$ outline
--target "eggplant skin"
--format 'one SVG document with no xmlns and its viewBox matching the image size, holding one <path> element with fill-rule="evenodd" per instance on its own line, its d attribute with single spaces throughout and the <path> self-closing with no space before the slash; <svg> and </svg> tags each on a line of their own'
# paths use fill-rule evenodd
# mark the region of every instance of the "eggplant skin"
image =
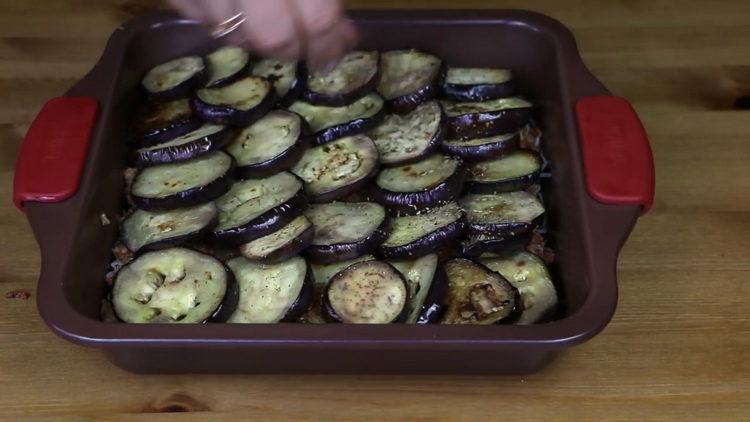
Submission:
<svg viewBox="0 0 750 422">
<path fill-rule="evenodd" d="M 181 236 L 165 239 L 147 244 L 143 246 L 136 251 L 133 251 L 136 256 L 146 252 L 178 246 L 201 239 L 212 232 L 214 228 L 218 225 L 218 213 L 210 222 L 199 231 L 185 234 Z"/>
<path fill-rule="evenodd" d="M 451 84 L 446 82 L 443 86 L 443 96 L 447 99 L 459 102 L 478 102 L 501 98 L 516 95 L 517 91 L 516 84 L 512 80 L 507 82 L 494 84 Z"/>
<path fill-rule="evenodd" d="M 388 236 L 389 232 L 389 223 L 386 217 L 381 224 L 370 235 L 358 242 L 326 245 L 310 245 L 304 252 L 305 256 L 312 262 L 318 264 L 327 264 L 335 262 L 351 260 L 370 253 L 379 247 Z"/>
<path fill-rule="evenodd" d="M 310 90 L 305 87 L 302 91 L 300 96 L 302 100 L 311 104 L 333 107 L 342 107 L 354 102 L 375 91 L 379 80 L 379 72 L 376 72 L 370 80 L 365 84 L 350 92 L 332 96 L 323 94 Z"/>
<path fill-rule="evenodd" d="M 189 102 L 186 98 L 185 100 L 175 100 L 178 102 L 185 101 L 187 108 L 184 113 L 181 113 L 169 120 L 163 116 L 166 108 L 173 106 L 173 103 L 149 103 L 140 112 L 135 115 L 132 125 L 132 130 L 134 134 L 133 144 L 136 148 L 152 146 L 163 143 L 198 129 L 203 123 L 198 119 L 193 116 L 189 106 Z"/>
<path fill-rule="evenodd" d="M 225 129 L 184 144 L 155 149 L 145 150 L 136 150 L 133 154 L 132 158 L 135 166 L 140 168 L 154 165 L 171 163 L 188 160 L 199 157 L 223 148 L 231 142 L 232 138 L 231 130 Z"/>
<path fill-rule="evenodd" d="M 464 140 L 494 136 L 517 131 L 528 123 L 532 117 L 531 108 L 514 108 L 490 112 L 473 113 L 465 114 L 448 118 L 447 138 Z"/>
<path fill-rule="evenodd" d="M 239 286 L 231 270 L 224 264 L 225 269 L 227 273 L 227 285 L 224 298 L 215 311 L 205 322 L 210 323 L 217 323 L 226 322 L 235 310 L 239 302 Z"/>
<path fill-rule="evenodd" d="M 467 232 L 471 235 L 478 235 L 489 236 L 507 240 L 517 238 L 520 236 L 530 233 L 535 229 L 540 226 L 544 218 L 543 214 L 529 222 L 514 222 L 490 224 L 481 224 L 468 222 L 467 227 Z"/>
<path fill-rule="evenodd" d="M 348 122 L 332 126 L 321 130 L 313 134 L 311 140 L 313 145 L 317 146 L 322 145 L 343 137 L 354 135 L 366 132 L 376 127 L 382 122 L 385 117 L 385 108 L 381 108 L 377 113 L 369 117 L 356 119 Z"/>
<path fill-rule="evenodd" d="M 232 246 L 237 246 L 257 239 L 272 233 L 286 225 L 301 214 L 308 204 L 308 200 L 302 189 L 297 194 L 284 203 L 269 210 L 248 222 L 240 226 L 212 232 L 208 239 L 212 242 Z"/>
<path fill-rule="evenodd" d="M 259 163 L 237 167 L 237 174 L 240 179 L 250 179 L 263 178 L 271 176 L 282 171 L 286 171 L 295 165 L 301 158 L 309 147 L 310 143 L 309 137 L 305 136 L 301 136 L 294 145 L 275 157 Z M 304 119 L 301 124 L 305 124 Z"/>
<path fill-rule="evenodd" d="M 277 104 L 278 98 L 274 90 L 270 89 L 265 97 L 254 107 L 248 110 L 241 110 L 228 107 L 215 105 L 206 103 L 196 96 L 191 98 L 191 107 L 196 116 L 205 121 L 220 124 L 224 124 L 236 126 L 248 126 L 261 118 Z"/>
<path fill-rule="evenodd" d="M 442 89 L 447 71 L 447 65 L 443 60 L 435 77 L 430 83 L 411 93 L 400 96 L 386 101 L 386 105 L 389 110 L 396 114 L 406 114 L 413 110 L 420 104 L 433 99 L 439 95 Z"/>
<path fill-rule="evenodd" d="M 168 210 L 200 204 L 209 202 L 221 196 L 229 190 L 235 179 L 234 174 L 234 168 L 230 166 L 230 169 L 222 176 L 203 186 L 193 188 L 170 195 L 162 197 L 141 197 L 137 196 L 131 192 L 131 198 L 135 206 L 147 211 Z"/>
<path fill-rule="evenodd" d="M 165 126 L 141 134 L 136 142 L 137 147 L 146 147 L 155 145 L 166 142 L 173 139 L 187 134 L 197 129 L 202 126 L 203 122 L 196 119 L 184 119 L 171 122 Z"/>
<path fill-rule="evenodd" d="M 143 88 L 149 99 L 158 102 L 172 101 L 173 100 L 190 97 L 195 89 L 201 88 L 208 80 L 209 76 L 207 67 L 204 62 L 204 66 L 201 71 L 196 73 L 190 78 L 184 81 L 178 85 L 170 89 L 157 92 L 152 92 L 147 89 Z"/>
<path fill-rule="evenodd" d="M 495 194 L 522 190 L 536 183 L 539 179 L 541 172 L 537 171 L 532 173 L 525 175 L 509 179 L 493 182 L 487 182 L 467 181 L 465 186 L 468 193 L 479 194 Z"/>
<path fill-rule="evenodd" d="M 255 257 L 246 256 L 246 258 L 260 261 L 267 264 L 274 264 L 283 261 L 292 257 L 298 255 L 308 248 L 312 243 L 314 236 L 314 227 L 310 226 L 284 246 L 270 253 L 262 259 Z"/>
<path fill-rule="evenodd" d="M 488 238 L 480 240 L 467 241 L 461 244 L 461 251 L 464 256 L 468 258 L 476 258 L 485 253 L 498 253 L 516 249 L 524 249 L 531 239 L 531 230 L 514 238 Z"/>
<path fill-rule="evenodd" d="M 417 318 L 416 324 L 431 324 L 436 323 L 441 319 L 445 309 L 445 300 L 448 290 L 448 286 L 447 277 L 444 270 L 439 263 L 436 268 L 430 288 Z"/>
<path fill-rule="evenodd" d="M 410 243 L 396 246 L 387 246 L 381 245 L 377 251 L 379 255 L 386 259 L 414 259 L 431 253 L 447 245 L 464 234 L 466 227 L 465 215 L 461 218 L 445 226 L 437 228 L 436 230 Z"/>
<path fill-rule="evenodd" d="M 473 162 L 491 160 L 502 156 L 511 151 L 518 149 L 520 145 L 520 136 L 517 134 L 511 138 L 492 143 L 477 145 L 457 145 L 446 143 L 441 144 L 442 151 L 446 154 L 459 157 L 466 161 Z"/>
<path fill-rule="evenodd" d="M 376 176 L 379 170 L 379 165 L 375 165 L 370 173 L 365 177 L 352 183 L 327 192 L 316 195 L 311 198 L 311 202 L 318 203 L 324 203 L 331 202 L 344 197 L 350 194 L 354 193 L 362 188 L 367 186 L 370 181 Z"/>
<path fill-rule="evenodd" d="M 392 213 L 400 215 L 415 215 L 424 210 L 430 208 L 443 205 L 458 198 L 461 194 L 464 184 L 466 174 L 464 164 L 460 162 L 455 172 L 448 178 L 436 186 L 426 191 L 410 192 L 396 192 L 384 189 L 373 183 L 369 187 L 367 195 L 374 202 L 380 203 L 384 206 Z"/>
<path fill-rule="evenodd" d="M 315 289 L 315 279 L 309 263 L 308 263 L 304 282 L 297 298 L 287 311 L 280 321 L 281 322 L 294 322 L 300 319 L 305 312 L 309 309 L 313 302 Z"/>
</svg>

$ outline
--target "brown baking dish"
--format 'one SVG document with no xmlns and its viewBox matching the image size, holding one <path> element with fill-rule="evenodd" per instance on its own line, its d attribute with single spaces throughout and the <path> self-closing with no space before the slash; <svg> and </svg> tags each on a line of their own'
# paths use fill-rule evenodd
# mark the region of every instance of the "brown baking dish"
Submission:
<svg viewBox="0 0 750 422">
<path fill-rule="evenodd" d="M 356 325 L 259 324 L 135 325 L 99 322 L 99 312 L 117 226 L 102 220 L 102 213 L 113 220 L 122 210 L 127 127 L 138 96 L 137 86 L 145 69 L 167 59 L 188 53 L 205 53 L 216 45 L 203 27 L 165 12 L 138 17 L 115 30 L 98 64 L 64 96 L 50 101 L 40 112 L 27 134 L 16 165 L 14 200 L 25 211 L 41 249 L 42 265 L 38 286 L 38 309 L 53 332 L 73 342 L 102 349 L 117 366 L 138 372 L 336 372 L 443 373 L 526 373 L 539 369 L 562 349 L 582 342 L 602 330 L 612 316 L 617 302 L 616 265 L 618 253 L 640 214 L 649 208 L 653 197 L 653 164 L 647 139 L 635 113 L 626 101 L 613 96 L 587 71 L 578 54 L 572 34 L 556 21 L 528 11 L 362 11 L 351 14 L 361 31 L 361 47 L 369 49 L 420 48 L 438 55 L 454 65 L 510 67 L 520 80 L 524 92 L 538 107 L 538 120 L 545 134 L 544 152 L 551 164 L 552 178 L 542 187 L 550 215 L 548 226 L 550 241 L 557 254 L 552 270 L 567 306 L 563 317 L 553 322 L 534 326 Z"/>
</svg>

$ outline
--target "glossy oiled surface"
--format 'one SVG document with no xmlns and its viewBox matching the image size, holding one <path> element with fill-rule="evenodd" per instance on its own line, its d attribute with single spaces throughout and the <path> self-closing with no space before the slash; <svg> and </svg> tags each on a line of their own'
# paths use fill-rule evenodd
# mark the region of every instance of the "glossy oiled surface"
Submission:
<svg viewBox="0 0 750 422">
<path fill-rule="evenodd" d="M 162 415 L 172 420 L 253 417 L 259 420 L 339 419 L 484 420 L 596 419 L 749 420 L 750 416 L 750 200 L 750 111 L 731 110 L 736 97 L 750 94 L 750 3 L 743 1 L 566 1 L 410 1 L 413 7 L 489 7 L 528 8 L 552 15 L 573 29 L 588 65 L 608 88 L 634 102 L 651 138 L 657 169 L 657 198 L 652 212 L 640 221 L 621 254 L 619 266 L 620 303 L 613 322 L 596 338 L 566 352 L 540 373 L 523 377 L 278 376 L 145 376 L 126 373 L 109 364 L 99 352 L 74 346 L 51 335 L 37 315 L 34 302 L 39 263 L 38 251 L 25 219 L 10 202 L 13 161 L 30 120 L 45 100 L 60 94 L 82 76 L 97 59 L 110 32 L 131 13 L 156 1 L 39 0 L 0 2 L 0 360 L 0 419 L 25 420 L 43 416 L 56 421 L 58 416 L 114 420 L 137 418 L 143 413 L 188 410 L 202 413 Z M 403 7 L 407 1 L 348 1 L 351 6 Z M 32 293 L 29 300 L 3 298 L 6 292 L 22 288 Z"/>
</svg>

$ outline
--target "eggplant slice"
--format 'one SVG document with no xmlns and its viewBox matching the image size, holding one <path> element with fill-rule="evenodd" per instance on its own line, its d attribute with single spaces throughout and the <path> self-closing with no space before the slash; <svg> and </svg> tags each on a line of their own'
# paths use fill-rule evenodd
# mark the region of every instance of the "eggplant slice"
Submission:
<svg viewBox="0 0 750 422">
<path fill-rule="evenodd" d="M 378 81 L 378 71 L 379 53 L 375 51 L 352 51 L 341 58 L 333 68 L 327 71 L 319 71 L 311 72 L 308 76 L 305 90 L 302 95 L 302 99 L 308 103 L 335 107 L 344 106 L 353 102 L 374 91 Z"/>
<path fill-rule="evenodd" d="M 490 269 L 501 274 L 505 278 L 519 291 L 523 309 L 515 324 L 524 325 L 548 321 L 553 317 L 558 306 L 558 294 L 546 266 L 542 260 L 534 254 L 525 251 L 521 251 L 501 258 L 484 258 L 480 261 Z"/>
<path fill-rule="evenodd" d="M 231 141 L 231 133 L 224 125 L 204 124 L 194 130 L 165 142 L 156 144 L 138 149 L 133 153 L 133 160 L 136 166 L 143 167 L 161 164 L 174 163 L 194 159 L 209 154 L 222 148 Z"/>
<path fill-rule="evenodd" d="M 206 121 L 221 124 L 228 124 L 238 126 L 247 126 L 258 120 L 269 111 L 276 104 L 276 95 L 271 82 L 262 77 L 254 76 L 245 76 L 229 84 L 218 87 L 201 89 L 196 92 L 196 96 L 192 99 L 191 105 L 196 115 Z"/>
<path fill-rule="evenodd" d="M 381 255 L 388 259 L 412 259 L 429 254 L 445 246 L 462 235 L 465 228 L 465 220 L 464 213 L 454 201 L 443 206 L 429 210 L 413 216 L 402 216 L 391 219 L 391 230 L 389 235 L 378 250 Z"/>
<path fill-rule="evenodd" d="M 420 160 L 436 151 L 443 141 L 446 131 L 447 119 L 438 101 L 430 101 L 420 105 L 412 111 L 404 115 L 390 114 L 386 116 L 381 124 L 369 132 L 369 136 L 373 139 L 379 152 L 380 162 L 384 165 L 393 165 L 406 164 Z"/>
<path fill-rule="evenodd" d="M 500 193 L 521 190 L 537 182 L 541 173 L 543 162 L 540 156 L 534 152 L 523 150 L 519 150 L 510 153 L 498 159 L 469 164 L 467 174 L 467 188 L 470 193 L 486 194 Z"/>
<path fill-rule="evenodd" d="M 148 211 L 173 209 L 195 205 L 211 201 L 227 192 L 233 180 L 233 159 L 222 151 L 215 152 L 189 161 L 143 168 L 136 176 L 131 187 L 131 198 L 136 206 Z"/>
<path fill-rule="evenodd" d="M 460 245 L 461 252 L 465 258 L 475 258 L 487 253 L 501 253 L 515 249 L 523 249 L 530 243 L 532 231 L 529 232 L 517 235 L 516 237 L 508 237 L 478 234 L 472 234 L 467 236 L 461 240 Z"/>
<path fill-rule="evenodd" d="M 447 154 L 459 157 L 466 161 L 474 162 L 479 161 L 493 160 L 519 148 L 520 137 L 517 131 L 512 133 L 481 138 L 465 139 L 457 139 L 445 140 L 441 147 L 442 151 Z"/>
<path fill-rule="evenodd" d="M 340 138 L 365 132 L 379 125 L 385 115 L 383 109 L 383 98 L 376 94 L 369 94 L 347 105 L 335 107 L 316 105 L 301 101 L 296 102 L 290 106 L 289 110 L 300 114 L 305 120 L 313 133 L 312 139 L 313 145 L 321 145 Z"/>
<path fill-rule="evenodd" d="M 313 290 L 313 283 L 312 274 L 305 260 L 299 257 L 294 257 L 276 264 L 263 264 L 241 257 L 230 259 L 227 264 L 233 272 L 239 287 L 239 301 L 235 310 L 228 319 L 228 323 L 271 323 L 295 321 L 309 306 Z"/>
<path fill-rule="evenodd" d="M 201 237 L 210 232 L 218 222 L 218 210 L 213 202 L 195 206 L 167 211 L 160 211 L 154 212 L 138 209 L 124 219 L 121 225 L 121 235 L 123 243 L 134 253 L 142 251 L 159 249 L 179 245 Z"/>
<path fill-rule="evenodd" d="M 249 259 L 266 263 L 273 263 L 285 260 L 299 254 L 309 246 L 310 246 L 313 240 L 315 231 L 311 222 L 304 216 L 298 216 L 280 229 L 270 234 L 247 243 L 240 246 L 239 250 L 242 255 Z"/>
<path fill-rule="evenodd" d="M 325 288 L 323 297 L 324 315 L 333 322 L 379 324 L 404 322 L 408 313 L 409 289 L 407 282 L 403 275 L 391 265 L 383 261 L 372 260 L 353 264 L 338 273 L 331 278 Z"/>
<path fill-rule="evenodd" d="M 329 202 L 343 197 L 363 186 L 378 173 L 378 154 L 374 144 L 371 139 L 364 135 L 356 135 L 335 140 L 327 144 L 308 149 L 300 161 L 290 170 L 305 182 L 305 188 L 312 202 Z"/>
<path fill-rule="evenodd" d="M 529 122 L 531 118 L 531 110 L 533 106 L 530 102 L 520 97 L 510 97 L 480 102 L 462 102 L 442 101 L 443 108 L 448 117 L 447 139 L 469 139 L 490 137 L 517 131 Z"/>
<path fill-rule="evenodd" d="M 507 69 L 487 68 L 472 68 L 448 67 L 443 90 L 444 97 L 449 100 L 467 102 L 478 102 L 502 98 L 511 96 L 516 94 L 516 88 L 511 71 Z"/>
<path fill-rule="evenodd" d="M 312 223 L 315 233 L 312 243 L 306 251 L 307 258 L 316 263 L 329 263 L 337 261 L 350 260 L 371 252 L 379 246 L 387 236 L 387 222 L 385 209 L 376 203 L 366 202 L 355 203 L 351 202 L 334 202 L 313 205 L 304 213 Z"/>
<path fill-rule="evenodd" d="M 405 276 L 409 284 L 411 301 L 409 307 L 409 313 L 405 322 L 410 323 L 424 324 L 437 322 L 444 310 L 444 297 L 447 291 L 447 282 L 443 270 L 438 264 L 438 254 L 430 254 L 411 261 L 392 261 L 391 264 Z"/>
<path fill-rule="evenodd" d="M 384 205 L 390 210 L 399 214 L 411 215 L 416 214 L 425 209 L 435 207 L 457 199 L 461 192 L 465 175 L 463 165 L 459 159 L 448 157 L 438 154 L 434 154 L 420 162 L 382 169 L 375 179 L 375 183 L 369 188 L 369 196 L 375 201 Z"/>
<path fill-rule="evenodd" d="M 142 80 L 142 85 L 150 98 L 159 101 L 165 101 L 172 100 L 189 96 L 195 88 L 202 86 L 205 82 L 208 76 L 206 65 L 202 57 L 194 56 L 187 56 L 174 59 L 151 68 L 145 75 Z"/>
<path fill-rule="evenodd" d="M 288 106 L 298 98 L 304 87 L 304 82 L 307 77 L 307 70 L 303 64 L 293 61 L 280 61 L 273 59 L 263 59 L 252 65 L 251 72 L 254 75 L 263 77 L 273 83 L 274 90 L 279 100 L 279 106 L 284 107 Z"/>
<path fill-rule="evenodd" d="M 512 322 L 517 317 L 520 310 L 520 301 L 517 289 L 502 276 L 479 263 L 463 258 L 458 258 L 445 262 L 444 267 L 448 282 L 447 304 L 445 313 L 441 322 L 445 324 L 468 324 L 487 325 L 502 322 Z"/>
<path fill-rule="evenodd" d="M 114 278 L 112 293 L 112 301 L 115 313 L 120 320 L 130 323 L 200 323 L 209 319 L 222 320 L 225 313 L 222 304 L 234 283 L 234 279 L 227 267 L 214 257 L 193 250 L 182 248 L 170 248 L 143 254 L 121 268 Z"/>
<path fill-rule="evenodd" d="M 240 131 L 226 149 L 234 157 L 238 167 L 237 171 L 240 178 L 256 178 L 265 177 L 288 169 L 298 162 L 307 148 L 307 141 L 304 135 L 304 123 L 299 115 L 283 110 L 273 110 L 256 122 Z"/>
<path fill-rule="evenodd" d="M 468 233 L 476 235 L 492 236 L 499 239 L 512 239 L 531 232 L 537 226 L 545 210 L 543 205 L 536 196 L 524 191 L 516 191 L 497 194 L 473 194 L 465 196 L 460 202 L 467 215 Z"/>
<path fill-rule="evenodd" d="M 323 324 L 328 322 L 323 315 L 322 297 L 324 289 L 330 278 L 342 270 L 356 263 L 377 259 L 371 255 L 364 255 L 352 260 L 342 261 L 326 264 L 316 264 L 312 263 L 311 266 L 315 280 L 315 286 L 313 298 L 311 305 L 300 319 L 303 323 L 318 324 Z"/>
<path fill-rule="evenodd" d="M 219 209 L 219 222 L 212 235 L 215 240 L 228 245 L 237 245 L 249 242 L 270 234 L 280 229 L 302 213 L 307 204 L 301 180 L 288 172 L 282 172 L 275 175 L 261 179 L 253 179 L 235 182 L 227 193 L 217 199 L 216 203 Z"/>
<path fill-rule="evenodd" d="M 413 49 L 411 50 L 395 50 L 382 53 L 380 63 L 380 78 L 377 90 L 385 99 L 390 110 L 398 114 L 408 113 L 419 105 L 436 97 L 440 90 L 445 77 L 446 67 L 441 59 L 432 55 Z"/>
<path fill-rule="evenodd" d="M 209 78 L 206 87 L 215 87 L 227 84 L 232 82 L 244 74 L 250 62 L 250 56 L 248 52 L 242 48 L 237 46 L 222 46 L 206 56 Z"/>
<path fill-rule="evenodd" d="M 186 98 L 165 102 L 148 103 L 136 116 L 133 123 L 133 130 L 137 145 L 143 147 L 164 143 L 198 129 L 203 123 L 194 117 L 189 102 Z"/>
</svg>

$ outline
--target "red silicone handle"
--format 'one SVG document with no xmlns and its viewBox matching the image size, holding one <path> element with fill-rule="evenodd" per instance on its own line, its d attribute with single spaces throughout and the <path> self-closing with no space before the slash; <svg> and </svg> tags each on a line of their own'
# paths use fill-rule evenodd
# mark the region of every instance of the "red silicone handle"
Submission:
<svg viewBox="0 0 750 422">
<path fill-rule="evenodd" d="M 58 202 L 70 197 L 76 192 L 86 156 L 92 130 L 96 121 L 98 106 L 96 101 L 87 97 L 59 97 L 50 100 L 45 104 L 32 123 L 24 139 L 15 166 L 13 199 L 16 206 L 23 211 L 24 201 L 46 202 Z"/>
<path fill-rule="evenodd" d="M 628 101 L 622 98 L 610 96 L 583 97 L 575 104 L 582 151 L 587 190 L 594 199 L 605 204 L 626 205 L 640 205 L 644 214 L 652 207 L 654 196 L 654 169 L 653 158 L 647 135 L 635 111 Z"/>
</svg>

